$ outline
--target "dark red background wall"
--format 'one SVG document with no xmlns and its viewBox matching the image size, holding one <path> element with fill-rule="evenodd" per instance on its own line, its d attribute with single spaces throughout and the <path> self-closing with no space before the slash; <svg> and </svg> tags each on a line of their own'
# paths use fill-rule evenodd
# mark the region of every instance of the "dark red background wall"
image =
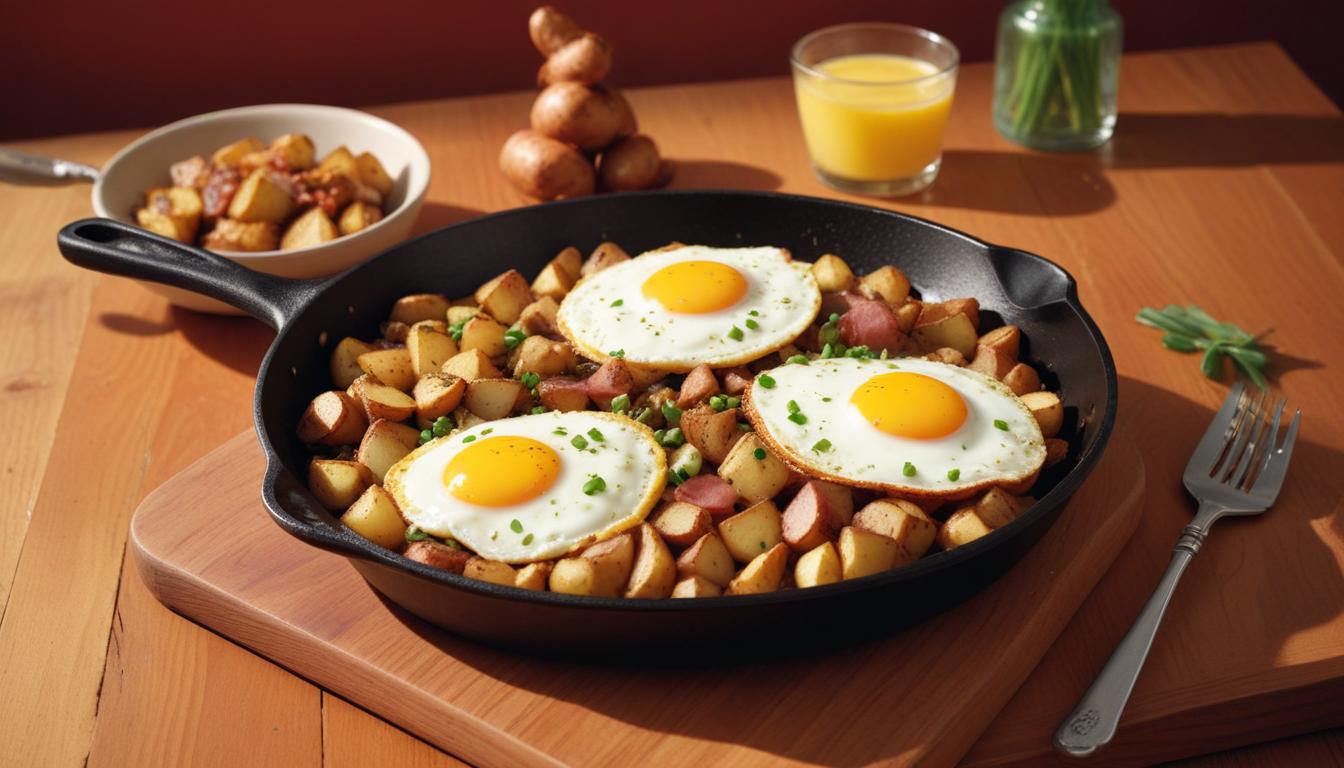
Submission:
<svg viewBox="0 0 1344 768">
<path fill-rule="evenodd" d="M 99 0 L 6 0 L 0 14 L 8 33 L 0 55 L 0 139 L 152 125 L 216 108 L 274 101 L 308 101 L 352 106 L 530 88 L 539 60 L 527 37 L 526 18 L 536 3 L 519 0 L 464 2 L 397 0 L 324 1 L 272 0 L 106 2 Z M 704 0 L 658 3 L 611 0 L 559 0 L 556 5 L 616 45 L 615 83 L 625 86 L 787 74 L 787 49 L 803 33 L 825 25 L 856 20 L 892 20 L 928 27 L 951 37 L 968 61 L 991 59 L 996 17 L 1003 4 L 986 0 L 794 0 L 743 2 Z M 1136 50 L 1254 40 L 1277 40 L 1338 104 L 1344 100 L 1344 58 L 1338 53 L 1344 28 L 1344 0 L 1281 0 L 1277 2 L 1166 0 L 1113 0 L 1126 20 L 1126 49 Z"/>
</svg>

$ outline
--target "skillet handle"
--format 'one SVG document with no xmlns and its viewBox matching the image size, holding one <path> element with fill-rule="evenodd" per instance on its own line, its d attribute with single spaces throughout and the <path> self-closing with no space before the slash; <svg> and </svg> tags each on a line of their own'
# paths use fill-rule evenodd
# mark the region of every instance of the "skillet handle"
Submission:
<svg viewBox="0 0 1344 768">
<path fill-rule="evenodd" d="M 314 297 L 325 279 L 302 280 L 279 277 L 251 270 L 223 257 L 112 219 L 90 218 L 74 222 L 61 229 L 57 238 L 59 249 L 68 262 L 86 269 L 165 284 L 203 294 L 237 307 L 277 330 L 283 327 Z"/>
</svg>

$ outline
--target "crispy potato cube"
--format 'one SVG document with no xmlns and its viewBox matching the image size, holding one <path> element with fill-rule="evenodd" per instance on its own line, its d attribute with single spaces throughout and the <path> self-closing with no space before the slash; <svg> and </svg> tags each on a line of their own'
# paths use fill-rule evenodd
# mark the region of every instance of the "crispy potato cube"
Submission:
<svg viewBox="0 0 1344 768">
<path fill-rule="evenodd" d="M 409 559 L 436 568 L 459 574 L 463 573 L 466 565 L 474 556 L 468 551 L 432 540 L 427 539 L 408 543 L 402 554 Z"/>
<path fill-rule="evenodd" d="M 424 320 L 444 320 L 449 311 L 449 300 L 441 294 L 423 293 L 404 296 L 398 299 L 394 304 L 389 315 L 389 320 L 401 322 L 411 325 Z"/>
<path fill-rule="evenodd" d="M 804 588 L 824 585 L 839 582 L 843 579 L 842 564 L 833 543 L 827 541 L 800 556 L 794 568 L 794 580 L 797 587 Z"/>
<path fill-rule="evenodd" d="M 362 182 L 357 164 L 354 156 L 346 146 L 342 145 L 333 150 L 322 159 L 315 170 L 320 174 L 342 176 L 353 182 Z"/>
<path fill-rule="evenodd" d="M 564 412 L 586 410 L 589 402 L 586 385 L 583 381 L 570 378 L 557 377 L 541 381 L 538 387 L 538 397 L 542 405 L 550 410 Z"/>
<path fill-rule="evenodd" d="M 736 577 L 732 579 L 725 590 L 726 594 L 758 594 L 778 590 L 786 570 L 788 561 L 788 547 L 781 542 L 764 552 L 760 553 L 746 565 Z"/>
<path fill-rule="evenodd" d="M 366 374 L 350 385 L 354 395 L 360 402 L 369 421 L 380 419 L 398 422 L 407 420 L 415 413 L 416 403 L 414 399 L 400 390 L 381 383 L 377 379 Z"/>
<path fill-rule="evenodd" d="M 512 269 L 482 284 L 474 294 L 476 302 L 484 311 L 506 326 L 517 322 L 523 309 L 533 301 L 529 285 L 523 276 L 516 270 Z"/>
<path fill-rule="evenodd" d="M 859 282 L 859 291 L 864 295 L 870 298 L 879 298 L 894 307 L 900 305 L 909 296 L 910 284 L 903 272 L 891 265 L 887 265 L 875 270 L 861 278 Z"/>
<path fill-rule="evenodd" d="M 916 300 L 906 300 L 908 301 L 895 309 L 899 331 L 905 334 L 910 334 L 915 326 L 922 309 L 922 303 Z"/>
<path fill-rule="evenodd" d="M 202 155 L 196 155 L 184 160 L 173 163 L 170 167 L 170 177 L 174 186 L 199 190 L 203 188 L 208 180 L 210 173 L 210 165 Z"/>
<path fill-rule="evenodd" d="M 1029 492 L 1039 478 L 1040 470 L 1038 469 L 1029 475 L 1016 481 L 999 483 L 998 486 L 1011 495 L 1016 497 L 1023 496 Z"/>
<path fill-rule="evenodd" d="M 925 359 L 955 366 L 962 367 L 967 365 L 967 360 L 960 352 L 954 349 L 943 347 L 925 355 Z"/>
<path fill-rule="evenodd" d="M 570 245 L 558 253 L 548 264 L 555 265 L 569 275 L 572 282 L 576 281 L 581 275 L 583 259 L 579 249 Z"/>
<path fill-rule="evenodd" d="M 192 244 L 195 240 L 199 221 L 193 221 L 158 212 L 147 207 L 136 210 L 136 223 L 141 227 L 154 233 L 183 243 Z"/>
<path fill-rule="evenodd" d="M 462 329 L 461 339 L 458 343 L 460 350 L 480 350 L 486 357 L 494 359 L 503 357 L 507 351 L 505 340 L 506 326 L 485 315 L 477 315 L 466 322 Z"/>
<path fill-rule="evenodd" d="M 814 479 L 807 481 L 816 486 L 816 490 L 824 499 L 831 513 L 844 525 L 849 525 L 854 513 L 854 504 L 853 493 L 849 487 L 836 483 Z"/>
<path fill-rule="evenodd" d="M 238 165 L 243 157 L 251 153 L 265 151 L 265 144 L 258 138 L 248 137 L 234 142 L 216 150 L 211 159 L 213 165 Z"/>
<path fill-rule="evenodd" d="M 894 568 L 899 562 L 901 550 L 897 542 L 883 535 L 858 529 L 850 526 L 841 529 L 837 543 L 843 579 L 847 580 L 883 572 Z"/>
<path fill-rule="evenodd" d="M 671 595 L 677 576 L 675 562 L 666 544 L 650 524 L 642 523 L 637 530 L 637 550 L 624 593 L 626 598 L 663 599 Z"/>
<path fill-rule="evenodd" d="M 933 543 L 938 525 L 921 509 L 911 502 L 901 499 L 887 498 L 870 502 L 854 515 L 852 525 L 855 529 L 883 535 L 895 541 L 902 550 L 897 563 L 902 564 L 914 561 L 925 554 Z"/>
<path fill-rule="evenodd" d="M 171 187 L 151 189 L 146 193 L 146 207 L 155 212 L 165 214 L 190 226 L 193 232 L 203 216 L 203 202 L 199 192 L 195 188 L 175 186 Z"/>
<path fill-rule="evenodd" d="M 989 533 L 991 529 L 976 514 L 973 508 L 963 508 L 953 513 L 939 528 L 936 538 L 937 543 L 945 550 L 950 550 L 975 540 Z"/>
<path fill-rule="evenodd" d="M 485 421 L 465 408 L 465 406 L 461 406 L 451 414 L 452 423 L 455 423 L 458 429 L 467 429 L 485 423 Z"/>
<path fill-rule="evenodd" d="M 701 403 L 720 392 L 719 383 L 712 370 L 708 365 L 703 364 L 694 368 L 686 375 L 678 394 L 677 406 L 684 409 L 689 408 Z"/>
<path fill-rule="evenodd" d="M 602 242 L 582 264 L 580 271 L 581 277 L 586 277 L 621 262 L 629 260 L 630 256 L 617 244 L 610 242 Z"/>
<path fill-rule="evenodd" d="M 712 597 L 722 595 L 722 589 L 716 584 L 699 576 L 690 576 L 679 580 L 675 585 L 671 597 L 678 598 Z"/>
<path fill-rule="evenodd" d="M 1000 488 L 994 486 L 973 503 L 965 506 L 973 509 L 979 519 L 992 530 L 1001 527 L 1013 521 L 1025 507 L 1023 502 Z"/>
<path fill-rule="evenodd" d="M 1043 437 L 1052 438 L 1056 436 L 1062 427 L 1063 419 L 1063 407 L 1060 399 L 1056 393 L 1045 391 L 1026 392 L 1018 397 L 1028 408 L 1036 419 L 1041 429 Z"/>
<path fill-rule="evenodd" d="M 978 339 L 975 328 L 970 319 L 963 313 L 958 313 L 928 324 L 917 325 L 912 332 L 912 338 L 925 353 L 944 347 L 954 349 L 969 359 L 974 354 Z"/>
<path fill-rule="evenodd" d="M 287 227 L 281 240 L 281 248 L 287 250 L 314 246 L 336 239 L 339 233 L 334 223 L 320 207 L 314 206 L 299 216 Z"/>
<path fill-rule="evenodd" d="M 362 370 L 382 383 L 407 393 L 414 385 L 416 378 L 409 351 L 405 348 L 376 349 L 363 354 L 357 358 L 357 362 Z"/>
<path fill-rule="evenodd" d="M 244 176 L 258 169 L 271 167 L 271 156 L 265 151 L 253 152 L 243 156 L 238 163 L 238 168 Z"/>
<path fill-rule="evenodd" d="M 466 382 L 461 378 L 448 374 L 435 372 L 426 374 L 417 381 L 412 393 L 414 398 L 417 423 L 422 429 L 431 426 L 435 420 L 450 413 L 460 405 L 466 390 Z"/>
<path fill-rule="evenodd" d="M 1049 467 L 1059 463 L 1067 457 L 1069 449 L 1069 443 L 1064 440 L 1056 438 L 1049 438 L 1045 439 L 1046 455 L 1044 466 Z"/>
<path fill-rule="evenodd" d="M 383 482 L 388 469 L 418 446 L 419 431 L 406 425 L 381 419 L 372 423 L 364 435 L 355 456 L 356 460 L 368 468 L 379 483 Z"/>
<path fill-rule="evenodd" d="M 1006 356 L 999 348 L 981 345 L 977 345 L 974 357 L 967 366 L 970 370 L 974 370 L 992 378 L 1002 381 L 1017 363 L 1015 359 Z"/>
<path fill-rule="evenodd" d="M 682 577 L 699 576 L 722 588 L 727 586 L 734 577 L 734 560 L 715 532 L 711 531 L 700 538 L 690 547 L 681 553 L 677 560 L 677 572 Z"/>
<path fill-rule="evenodd" d="M 230 203 L 228 210 L 229 218 L 244 222 L 262 222 L 279 223 L 288 218 L 294 208 L 294 200 L 287 185 L 283 185 L 269 169 L 259 168 L 248 175 L 241 184 Z"/>
<path fill-rule="evenodd" d="M 845 522 L 840 512 L 832 508 L 829 496 L 822 488 L 818 481 L 809 481 L 803 485 L 785 510 L 782 517 L 782 538 L 793 549 L 800 552 L 807 552 L 834 538 Z M 850 502 L 852 514 L 852 498 Z"/>
<path fill-rule="evenodd" d="M 668 370 L 631 364 L 627 364 L 627 369 L 631 377 L 631 391 L 639 391 L 647 389 L 666 378 L 669 374 Z"/>
<path fill-rule="evenodd" d="M 382 196 L 388 196 L 392 190 L 394 182 L 381 163 L 375 156 L 368 152 L 363 152 L 355 158 L 359 181 L 375 190 Z"/>
<path fill-rule="evenodd" d="M 440 370 L 445 363 L 459 352 L 457 344 L 448 334 L 437 331 L 430 325 L 422 321 L 409 329 L 405 341 L 413 372 L 417 378 Z"/>
<path fill-rule="evenodd" d="M 338 219 L 337 225 L 340 235 L 349 235 L 367 228 L 375 224 L 383 218 L 383 214 L 380 208 L 365 201 L 357 200 L 344 207 Z"/>
<path fill-rule="evenodd" d="M 812 274 L 822 292 L 842 292 L 847 290 L 854 284 L 855 276 L 848 264 L 841 258 L 833 254 L 824 254 L 811 267 Z"/>
<path fill-rule="evenodd" d="M 530 395 L 526 387 L 520 382 L 514 379 L 498 378 L 479 378 L 468 382 L 463 403 L 468 410 L 482 419 L 488 421 L 504 418 L 527 402 Z"/>
<path fill-rule="evenodd" d="M 981 336 L 978 342 L 979 345 L 994 348 L 1008 358 L 1016 360 L 1020 354 L 1020 347 L 1021 333 L 1019 327 L 1015 325 L 1006 325 L 987 332 Z"/>
<path fill-rule="evenodd" d="M 465 349 L 444 363 L 441 372 L 454 375 L 469 382 L 482 378 L 501 378 L 502 374 L 480 349 Z"/>
<path fill-rule="evenodd" d="M 375 480 L 371 471 L 363 464 L 353 461 L 314 459 L 310 462 L 308 476 L 308 488 L 322 505 L 331 510 L 344 509 L 350 506 Z"/>
<path fill-rule="evenodd" d="M 280 160 L 284 167 L 291 171 L 302 171 L 312 167 L 315 161 L 315 147 L 311 139 L 304 134 L 292 133 L 283 135 L 273 140 L 268 150 L 271 155 Z"/>
<path fill-rule="evenodd" d="M 542 297 L 525 307 L 520 316 L 519 321 L 520 328 L 530 336 L 541 336 L 551 338 L 563 338 L 559 332 L 556 317 L 558 310 L 558 303 L 550 297 Z"/>
<path fill-rule="evenodd" d="M 514 587 L 535 591 L 546 591 L 553 564 L 549 562 L 535 562 L 518 569 L 515 576 Z"/>
<path fill-rule="evenodd" d="M 339 519 L 342 523 L 360 535 L 376 544 L 390 550 L 397 550 L 403 545 L 406 527 L 395 501 L 380 485 L 370 485 Z"/>
<path fill-rule="evenodd" d="M 568 342 L 551 340 L 540 336 L 529 336 L 523 340 L 518 349 L 518 358 L 513 370 L 515 375 L 530 371 L 544 377 L 548 377 L 574 372 L 578 362 L 576 354 Z"/>
<path fill-rule="evenodd" d="M 633 534 L 627 531 L 611 538 L 593 544 L 584 549 L 579 558 L 593 563 L 596 570 L 596 587 L 603 595 L 618 595 L 623 591 L 629 579 L 633 565 L 635 553 L 635 539 Z"/>
<path fill-rule="evenodd" d="M 548 263 L 538 274 L 531 284 L 531 293 L 539 297 L 549 297 L 559 302 L 574 286 L 575 279 L 561 267 L 554 263 Z"/>
<path fill-rule="evenodd" d="M 375 346 L 351 337 L 345 337 L 339 341 L 333 351 L 330 362 L 330 371 L 333 382 L 336 386 L 343 389 L 349 387 L 364 371 L 358 364 L 357 360 L 360 355 L 376 350 Z"/>
<path fill-rule="evenodd" d="M 1019 396 L 1041 389 L 1041 381 L 1039 375 L 1035 368 L 1025 363 L 1017 363 L 1003 376 L 1002 381 Z"/>
<path fill-rule="evenodd" d="M 756 503 L 746 509 L 719 522 L 717 530 L 724 545 L 731 556 L 739 562 L 748 563 L 772 548 L 781 541 L 781 513 L 773 502 L 768 498 Z"/>
<path fill-rule="evenodd" d="M 473 305 L 453 303 L 446 311 L 446 320 L 449 325 L 464 324 L 472 318 L 481 313 L 480 307 Z M 472 301 L 470 298 L 465 301 Z"/>
<path fill-rule="evenodd" d="M 549 591 L 565 594 L 614 597 L 617 593 L 604 594 L 598 591 L 598 581 L 597 568 L 593 561 L 580 558 L 565 558 L 555 562 L 548 578 Z"/>
<path fill-rule="evenodd" d="M 202 240 L 203 247 L 215 251 L 230 251 L 253 252 L 276 250 L 279 244 L 279 225 L 273 222 L 244 222 L 223 218 L 216 222 L 215 226 Z"/>
<path fill-rule="evenodd" d="M 651 522 L 654 528 L 668 544 L 678 548 L 689 547 L 714 528 L 710 514 L 702 508 L 687 502 L 674 501 L 655 514 Z"/>
<path fill-rule="evenodd" d="M 957 314 L 966 314 L 972 325 L 978 329 L 979 323 L 979 304 L 976 298 L 962 298 L 960 299 L 952 299 L 936 303 L 924 303 L 916 326 L 932 324 Z"/>
<path fill-rule="evenodd" d="M 355 444 L 361 439 L 368 424 L 365 414 L 351 396 L 339 391 L 329 391 L 316 396 L 301 417 L 297 429 L 298 438 L 306 443 L 317 443 L 334 446 Z"/>
<path fill-rule="evenodd" d="M 722 464 L 737 441 L 745 434 L 737 429 L 738 409 L 727 409 L 717 412 L 705 404 L 684 412 L 681 416 L 680 427 L 687 442 L 695 446 L 703 457 L 714 464 Z M 761 485 L 767 485 L 774 477 L 773 473 L 762 472 Z"/>
<path fill-rule="evenodd" d="M 516 580 L 516 571 L 508 564 L 479 557 L 472 557 L 466 563 L 463 570 L 463 575 L 475 579 L 505 586 L 515 586 Z"/>
<path fill-rule="evenodd" d="M 397 321 L 384 321 L 381 325 L 382 338 L 392 343 L 404 345 L 409 334 L 410 326 L 405 323 Z"/>
<path fill-rule="evenodd" d="M 740 436 L 718 468 L 718 474 L 734 487 L 742 501 L 749 505 L 773 498 L 789 483 L 790 469 L 769 450 L 755 433 L 742 433 L 737 429 L 735 416 L 731 427 Z"/>
</svg>

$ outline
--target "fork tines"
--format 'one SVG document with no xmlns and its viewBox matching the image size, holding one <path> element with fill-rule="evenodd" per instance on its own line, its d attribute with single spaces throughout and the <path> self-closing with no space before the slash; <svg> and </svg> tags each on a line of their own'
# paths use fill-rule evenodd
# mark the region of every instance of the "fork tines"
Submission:
<svg viewBox="0 0 1344 768">
<path fill-rule="evenodd" d="M 1286 398 L 1278 397 L 1276 403 L 1267 391 L 1255 395 L 1239 382 L 1230 393 L 1209 431 L 1221 434 L 1221 447 L 1208 470 L 1208 477 L 1232 488 L 1249 494 L 1273 462 L 1276 466 L 1277 484 L 1281 484 L 1283 470 L 1296 435 L 1300 419 L 1300 411 L 1296 411 L 1285 435 L 1278 439 L 1282 416 L 1286 406 Z M 1279 487 L 1275 486 L 1266 489 L 1276 495 Z M 1283 456 L 1283 461 L 1274 462 L 1275 456 Z M 1217 429 L 1225 417 L 1226 427 Z"/>
</svg>

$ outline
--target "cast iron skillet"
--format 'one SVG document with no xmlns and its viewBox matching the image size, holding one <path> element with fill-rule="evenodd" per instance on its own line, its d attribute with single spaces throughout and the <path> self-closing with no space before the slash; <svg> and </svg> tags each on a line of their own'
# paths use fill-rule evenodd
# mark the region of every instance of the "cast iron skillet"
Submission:
<svg viewBox="0 0 1344 768">
<path fill-rule="evenodd" d="M 674 646 L 680 655 L 724 654 L 748 638 L 765 639 L 778 650 L 815 648 L 913 624 L 968 597 L 1005 572 L 1040 538 L 1093 467 L 1109 438 L 1116 407 L 1116 373 L 1103 336 L 1077 299 L 1075 282 L 1063 269 L 1038 256 L 992 245 L 933 223 L 875 208 L 799 196 L 740 192 L 665 191 L 592 197 L 501 212 L 444 228 L 404 243 L 336 277 L 324 280 L 290 280 L 256 273 L 206 252 L 106 219 L 88 219 L 68 225 L 59 234 L 59 248 L 69 261 L 83 267 L 190 289 L 233 304 L 279 331 L 259 370 L 254 403 L 255 423 L 268 464 L 261 496 L 275 522 L 307 543 L 344 555 L 370 584 L 392 602 L 441 627 L 485 642 L 552 655 L 589 655 Z M 344 529 L 305 489 L 307 454 L 294 429 L 309 399 L 330 387 L 328 363 L 331 346 L 345 335 L 375 339 L 393 301 L 404 294 L 432 291 L 458 297 L 511 266 L 530 276 L 563 247 L 575 245 L 585 252 L 610 239 L 634 254 L 675 241 L 719 246 L 774 245 L 788 248 L 800 260 L 835 251 L 861 272 L 891 263 L 901 268 L 926 300 L 976 296 L 985 310 L 985 328 L 1003 322 L 1019 324 L 1030 346 L 1023 351 L 1067 405 L 1070 458 L 1044 473 L 1034 492 L 1040 500 L 1017 520 L 969 545 L 926 557 L 907 567 L 842 584 L 763 595 L 659 601 L 585 598 L 517 590 L 468 579 L 406 560 Z"/>
</svg>

